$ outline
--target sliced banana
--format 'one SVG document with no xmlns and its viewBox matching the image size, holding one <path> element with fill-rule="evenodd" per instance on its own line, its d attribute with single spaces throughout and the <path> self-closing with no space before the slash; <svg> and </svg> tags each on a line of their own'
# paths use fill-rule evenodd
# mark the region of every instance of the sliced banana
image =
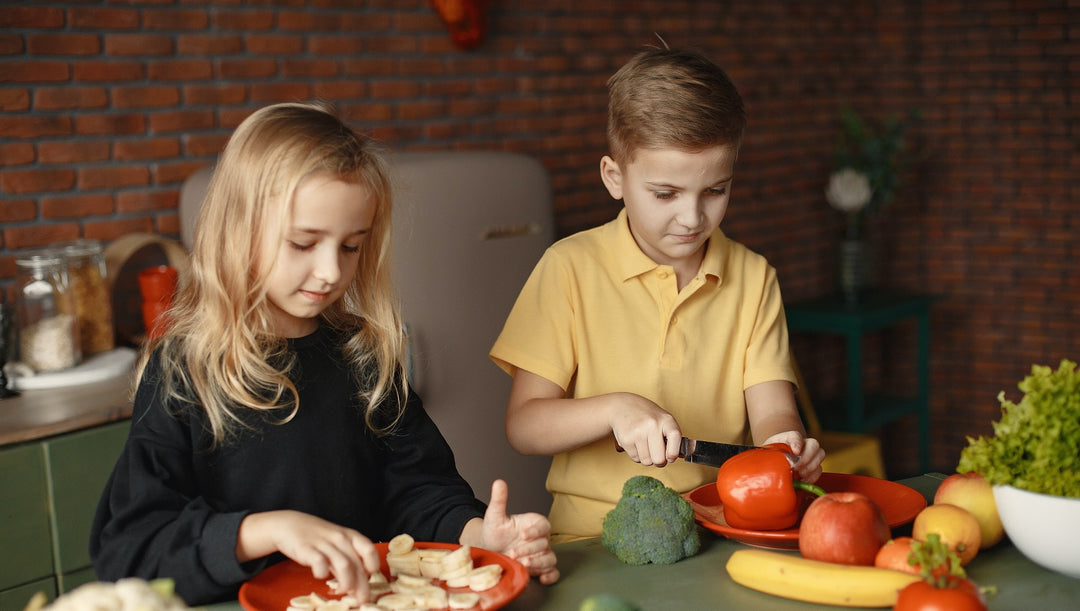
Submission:
<svg viewBox="0 0 1080 611">
<path fill-rule="evenodd" d="M 388 555 L 399 555 L 406 554 L 412 551 L 415 541 L 410 535 L 402 533 L 392 538 L 388 543 Z"/>
<path fill-rule="evenodd" d="M 448 605 L 450 609 L 470 609 L 474 607 L 479 603 L 480 595 L 473 592 L 464 592 L 460 593 L 451 593 L 448 597 Z"/>
</svg>

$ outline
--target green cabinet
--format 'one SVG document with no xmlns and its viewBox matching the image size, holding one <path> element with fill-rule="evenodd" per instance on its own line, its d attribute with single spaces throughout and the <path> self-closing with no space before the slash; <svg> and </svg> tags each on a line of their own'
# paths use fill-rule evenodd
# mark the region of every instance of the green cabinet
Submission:
<svg viewBox="0 0 1080 611">
<path fill-rule="evenodd" d="M 6 553 L 0 554 L 0 611 L 22 608 L 35 591 L 44 591 L 50 599 L 94 578 L 88 551 L 90 529 L 100 495 L 125 442 L 130 425 L 129 421 L 122 421 L 45 439 L 0 449 L 0 548 Z"/>
</svg>

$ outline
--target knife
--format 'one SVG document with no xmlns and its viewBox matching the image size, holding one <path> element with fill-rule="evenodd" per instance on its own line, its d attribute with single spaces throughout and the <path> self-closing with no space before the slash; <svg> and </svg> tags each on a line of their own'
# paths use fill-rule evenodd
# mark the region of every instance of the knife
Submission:
<svg viewBox="0 0 1080 611">
<path fill-rule="evenodd" d="M 758 446 L 741 445 L 690 439 L 686 437 L 681 437 L 679 457 L 683 458 L 686 462 L 710 466 L 719 467 L 725 462 L 737 454 L 749 450 L 758 448 Z M 801 456 L 783 452 L 789 463 L 793 467 L 800 461 Z M 616 450 L 621 453 L 625 450 L 616 442 Z"/>
<path fill-rule="evenodd" d="M 680 445 L 680 456 L 688 462 L 718 467 L 738 453 L 757 448 L 757 446 L 730 444 L 691 439 L 683 436 Z M 783 452 L 789 463 L 793 467 L 799 462 L 801 456 Z"/>
</svg>

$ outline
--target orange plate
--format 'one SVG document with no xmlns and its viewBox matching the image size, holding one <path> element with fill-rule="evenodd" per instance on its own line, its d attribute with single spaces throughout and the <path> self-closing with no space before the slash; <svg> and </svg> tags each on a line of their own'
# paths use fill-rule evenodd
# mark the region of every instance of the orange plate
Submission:
<svg viewBox="0 0 1080 611">
<path fill-rule="evenodd" d="M 269 567 L 240 587 L 239 602 L 247 611 L 284 611 L 293 597 L 315 593 L 324 598 L 340 598 L 340 595 L 332 594 L 324 579 L 316 579 L 307 567 L 298 564 L 289 559 Z M 518 562 L 498 553 L 474 547 L 470 551 L 475 565 L 499 564 L 503 569 L 502 579 L 493 588 L 480 592 L 479 608 L 488 611 L 499 609 L 519 595 L 527 584 L 529 577 L 526 569 Z M 456 549 L 461 546 L 456 544 L 417 542 L 414 547 L 420 549 Z M 387 543 L 377 543 L 376 547 L 380 555 L 382 572 L 389 577 L 389 570 L 386 561 Z M 451 592 L 466 592 L 469 588 L 447 588 Z"/>
<path fill-rule="evenodd" d="M 853 491 L 862 493 L 871 498 L 881 509 L 890 528 L 894 528 L 911 522 L 926 505 L 926 501 L 921 493 L 905 485 L 877 478 L 852 474 L 824 473 L 816 483 L 827 492 Z M 709 483 L 693 490 L 685 495 L 693 507 L 697 522 L 711 531 L 737 541 L 755 546 L 779 549 L 798 549 L 798 525 L 789 529 L 772 531 L 746 530 L 732 527 L 726 524 L 715 483 Z M 803 511 L 813 499 L 812 495 L 800 493 L 804 501 Z"/>
</svg>

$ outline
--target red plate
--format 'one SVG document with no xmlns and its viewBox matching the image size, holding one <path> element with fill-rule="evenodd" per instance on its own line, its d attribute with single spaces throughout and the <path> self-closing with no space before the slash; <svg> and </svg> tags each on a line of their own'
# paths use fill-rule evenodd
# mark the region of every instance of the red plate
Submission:
<svg viewBox="0 0 1080 611">
<path fill-rule="evenodd" d="M 289 559 L 269 567 L 240 587 L 239 602 L 247 611 L 284 611 L 293 597 L 315 593 L 324 598 L 340 599 L 340 595 L 332 594 L 324 579 L 317 579 L 311 573 L 309 568 L 298 564 Z M 480 608 L 486 611 L 499 609 L 519 595 L 527 584 L 529 577 L 526 569 L 518 562 L 498 553 L 474 547 L 470 551 L 475 565 L 499 564 L 503 569 L 502 579 L 493 588 L 480 592 Z M 419 549 L 458 549 L 460 545 L 428 542 L 416 542 L 415 547 Z M 376 547 L 380 555 L 382 572 L 389 577 L 389 569 L 386 561 L 387 543 L 377 543 Z M 448 588 L 449 592 L 468 591 L 468 588 Z"/>
<path fill-rule="evenodd" d="M 890 528 L 895 528 L 911 522 L 926 505 L 926 501 L 921 493 L 905 485 L 877 478 L 852 474 L 824 473 L 816 483 L 828 492 L 854 491 L 862 493 L 871 498 L 881 509 Z M 734 528 L 726 524 L 715 483 L 710 483 L 699 487 L 685 495 L 693 507 L 697 522 L 711 531 L 737 541 L 755 546 L 779 549 L 798 549 L 798 525 L 789 529 L 773 531 L 763 531 Z M 812 495 L 805 494 L 803 510 L 813 499 Z"/>
</svg>

